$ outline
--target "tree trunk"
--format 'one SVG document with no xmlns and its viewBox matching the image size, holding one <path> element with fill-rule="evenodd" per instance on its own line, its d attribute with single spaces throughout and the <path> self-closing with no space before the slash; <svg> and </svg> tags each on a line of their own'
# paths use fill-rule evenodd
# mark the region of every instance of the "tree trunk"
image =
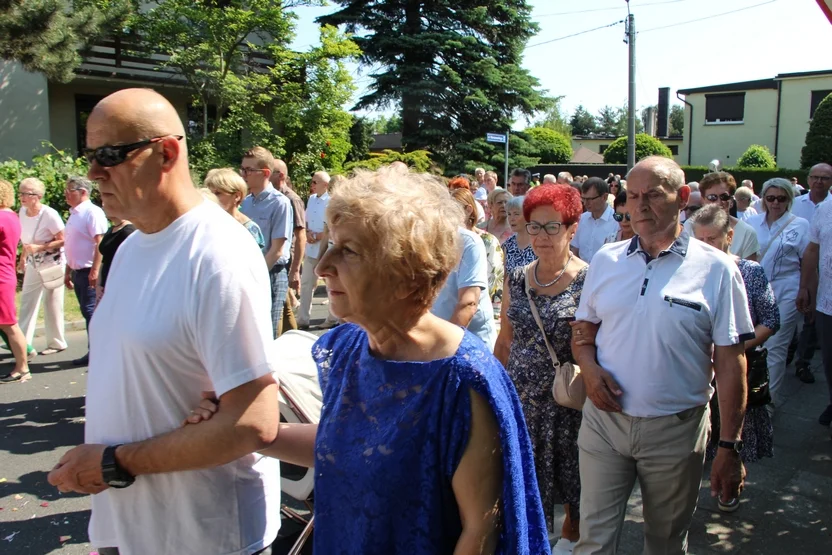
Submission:
<svg viewBox="0 0 832 555">
<path fill-rule="evenodd" d="M 414 48 L 408 48 L 404 53 L 401 76 L 404 85 L 401 101 L 402 133 L 402 143 L 405 151 L 411 151 L 423 147 L 420 140 L 421 100 L 418 91 L 424 85 L 425 57 L 424 52 Z M 420 34 L 422 25 L 421 0 L 407 0 L 405 6 L 405 15 L 404 34 L 410 38 Z"/>
</svg>

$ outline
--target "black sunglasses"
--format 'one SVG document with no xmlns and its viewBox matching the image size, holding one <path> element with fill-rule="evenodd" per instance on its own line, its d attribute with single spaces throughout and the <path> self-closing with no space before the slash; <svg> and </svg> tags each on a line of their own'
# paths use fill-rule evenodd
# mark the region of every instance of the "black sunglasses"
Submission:
<svg viewBox="0 0 832 555">
<path fill-rule="evenodd" d="M 723 193 L 719 195 L 713 194 L 709 194 L 704 197 L 711 202 L 721 201 L 725 202 L 729 201 L 734 197 L 728 193 Z"/>
<path fill-rule="evenodd" d="M 113 167 L 123 163 L 126 159 L 129 153 L 150 144 L 158 142 L 168 137 L 172 137 L 178 140 L 182 140 L 184 136 L 174 135 L 165 135 L 125 145 L 106 145 L 93 149 L 85 148 L 82 153 L 89 163 L 96 161 L 100 165 L 104 167 Z"/>
<path fill-rule="evenodd" d="M 629 213 L 622 214 L 620 213 L 616 213 L 612 216 L 616 222 L 620 222 L 626 219 L 626 221 L 631 221 L 631 217 Z"/>
<path fill-rule="evenodd" d="M 772 196 L 766 196 L 765 199 L 768 203 L 772 203 L 776 201 L 782 204 L 787 202 L 788 201 L 788 197 L 784 195 L 778 196 L 770 195 Z"/>
</svg>

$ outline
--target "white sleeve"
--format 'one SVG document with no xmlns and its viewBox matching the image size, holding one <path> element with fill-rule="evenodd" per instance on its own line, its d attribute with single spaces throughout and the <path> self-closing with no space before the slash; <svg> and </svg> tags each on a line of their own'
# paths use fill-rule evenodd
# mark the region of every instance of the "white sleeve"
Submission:
<svg viewBox="0 0 832 555">
<path fill-rule="evenodd" d="M 270 282 L 264 259 L 260 258 L 240 267 L 225 266 L 207 278 L 200 279 L 192 324 L 197 349 L 218 396 L 274 371 L 273 336 L 270 312 L 271 306 Z M 232 260 L 239 261 L 242 257 L 234 256 Z"/>
<path fill-rule="evenodd" d="M 797 227 L 799 235 L 799 242 L 797 246 L 799 255 L 802 258 L 807 247 L 810 241 L 810 236 L 811 230 L 808 221 L 802 218 L 799 218 L 799 224 Z"/>
<path fill-rule="evenodd" d="M 48 217 L 46 228 L 54 235 L 65 229 L 65 226 L 63 221 L 57 211 L 51 210 L 46 213 Z"/>
<path fill-rule="evenodd" d="M 102 209 L 95 207 L 90 210 L 88 218 L 88 231 L 91 237 L 105 234 L 109 227 L 108 221 Z"/>
<path fill-rule="evenodd" d="M 579 239 L 580 239 L 583 227 L 581 224 L 583 223 L 583 217 L 580 217 L 578 224 L 578 228 L 570 243 L 570 246 L 579 249 Z M 541 231 L 544 232 L 546 231 Z"/>
<path fill-rule="evenodd" d="M 596 324 L 600 323 L 600 318 L 598 318 L 595 308 L 595 292 L 596 288 L 595 281 L 595 276 L 600 271 L 600 264 L 590 264 L 585 278 L 578 308 L 575 315 L 575 320 L 582 320 L 591 322 Z"/>
<path fill-rule="evenodd" d="M 746 289 L 739 268 L 732 262 L 730 267 L 724 270 L 724 277 L 719 283 L 712 323 L 712 340 L 716 346 L 731 346 L 754 338 L 755 334 L 748 305 Z"/>
<path fill-rule="evenodd" d="M 739 256 L 744 259 L 746 259 L 750 256 L 757 254 L 760 250 L 760 247 L 755 229 L 749 227 L 748 231 L 745 235 L 742 247 L 742 252 Z"/>
</svg>

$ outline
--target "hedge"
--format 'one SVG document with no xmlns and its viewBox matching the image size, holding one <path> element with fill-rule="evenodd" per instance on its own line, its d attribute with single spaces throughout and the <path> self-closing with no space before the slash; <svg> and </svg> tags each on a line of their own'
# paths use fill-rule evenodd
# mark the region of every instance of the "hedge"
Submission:
<svg viewBox="0 0 832 555">
<path fill-rule="evenodd" d="M 735 179 L 739 187 L 742 181 L 747 179 L 753 182 L 755 192 L 759 194 L 762 188 L 762 184 L 766 181 L 772 178 L 779 177 L 790 179 L 797 176 L 799 183 L 805 186 L 808 180 L 808 169 L 803 169 L 799 170 L 783 168 L 771 169 L 735 168 L 723 168 L 723 170 L 731 174 Z M 688 182 L 693 181 L 700 181 L 705 174 L 710 173 L 710 169 L 705 166 L 681 166 Z"/>
</svg>

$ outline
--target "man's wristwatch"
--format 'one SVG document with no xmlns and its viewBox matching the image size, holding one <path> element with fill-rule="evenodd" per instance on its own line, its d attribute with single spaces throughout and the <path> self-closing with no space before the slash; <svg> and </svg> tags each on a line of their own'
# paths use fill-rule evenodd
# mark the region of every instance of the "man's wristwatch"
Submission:
<svg viewBox="0 0 832 555">
<path fill-rule="evenodd" d="M 735 442 L 731 441 L 727 441 L 719 440 L 718 443 L 718 447 L 728 449 L 735 453 L 740 454 L 743 448 L 744 444 L 741 440 Z"/>
<path fill-rule="evenodd" d="M 130 474 L 118 464 L 115 455 L 116 450 L 122 444 L 105 447 L 102 457 L 102 474 L 104 482 L 109 486 L 117 489 L 129 487 L 135 481 L 135 477 Z"/>
</svg>

